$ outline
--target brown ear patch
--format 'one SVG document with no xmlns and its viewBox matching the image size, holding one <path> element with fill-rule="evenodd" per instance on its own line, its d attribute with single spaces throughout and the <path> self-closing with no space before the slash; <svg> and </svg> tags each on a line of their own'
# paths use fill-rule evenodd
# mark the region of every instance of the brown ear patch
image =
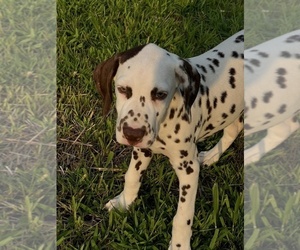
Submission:
<svg viewBox="0 0 300 250">
<path fill-rule="evenodd" d="M 112 101 L 112 81 L 117 71 L 119 64 L 119 60 L 118 55 L 116 55 L 111 58 L 99 64 L 95 69 L 93 73 L 93 78 L 96 84 L 96 87 L 103 99 L 103 115 L 107 115 L 110 109 Z"/>
<path fill-rule="evenodd" d="M 113 79 L 117 72 L 119 65 L 124 63 L 129 59 L 135 56 L 143 49 L 145 45 L 141 45 L 121 53 L 117 54 L 103 62 L 98 65 L 95 69 L 93 73 L 93 79 L 96 84 L 96 88 L 102 97 L 103 99 L 103 115 L 107 115 L 110 109 L 112 101 L 112 83 Z"/>
<path fill-rule="evenodd" d="M 138 54 L 146 45 L 141 45 L 136 47 L 135 47 L 124 52 L 120 53 L 120 63 L 122 64 L 128 60 L 128 59 L 132 58 Z"/>
</svg>

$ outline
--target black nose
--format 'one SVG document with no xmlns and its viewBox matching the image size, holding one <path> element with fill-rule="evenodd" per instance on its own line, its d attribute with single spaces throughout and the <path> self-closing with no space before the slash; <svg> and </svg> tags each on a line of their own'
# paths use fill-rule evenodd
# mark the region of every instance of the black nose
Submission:
<svg viewBox="0 0 300 250">
<path fill-rule="evenodd" d="M 144 125 L 142 128 L 138 128 L 136 129 L 132 128 L 125 124 L 124 123 L 123 129 L 123 133 L 126 139 L 128 140 L 129 144 L 134 145 L 141 141 L 144 136 L 146 132 L 146 129 Z"/>
</svg>

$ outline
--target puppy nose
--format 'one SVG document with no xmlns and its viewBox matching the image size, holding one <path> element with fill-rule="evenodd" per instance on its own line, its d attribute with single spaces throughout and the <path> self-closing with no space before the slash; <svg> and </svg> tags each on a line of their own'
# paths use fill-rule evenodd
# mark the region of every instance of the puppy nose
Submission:
<svg viewBox="0 0 300 250">
<path fill-rule="evenodd" d="M 144 136 L 146 132 L 146 130 L 145 126 L 136 129 L 128 126 L 128 125 L 125 124 L 123 127 L 123 133 L 126 139 L 128 140 L 129 144 L 134 145 L 141 141 Z"/>
</svg>

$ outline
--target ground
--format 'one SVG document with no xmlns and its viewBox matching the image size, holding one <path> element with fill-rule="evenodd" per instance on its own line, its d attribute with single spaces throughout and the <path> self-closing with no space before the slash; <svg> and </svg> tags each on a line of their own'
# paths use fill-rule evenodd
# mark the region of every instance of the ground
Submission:
<svg viewBox="0 0 300 250">
<path fill-rule="evenodd" d="M 130 157 L 130 148 L 119 145 L 115 140 L 115 123 L 116 115 L 113 109 L 107 118 L 101 115 L 101 100 L 91 79 L 92 71 L 96 65 L 114 54 L 145 43 L 152 42 L 183 57 L 190 57 L 203 53 L 243 28 L 243 1 L 211 1 L 207 2 L 193 1 L 130 1 L 109 1 L 88 1 L 72 2 L 58 1 L 58 154 L 58 243 L 61 249 L 88 249 L 100 247 L 100 249 L 167 249 L 171 235 L 172 219 L 176 211 L 178 196 L 178 185 L 176 176 L 167 159 L 161 155 L 155 156 L 144 178 L 138 199 L 130 208 L 128 212 L 116 212 L 109 213 L 103 209 L 106 202 L 122 191 L 125 176 Z M 192 249 L 241 249 L 243 245 L 243 140 L 241 135 L 230 149 L 225 153 L 219 163 L 201 170 L 192 242 Z M 198 147 L 205 149 L 212 147 L 221 136 L 218 134 Z"/>
</svg>

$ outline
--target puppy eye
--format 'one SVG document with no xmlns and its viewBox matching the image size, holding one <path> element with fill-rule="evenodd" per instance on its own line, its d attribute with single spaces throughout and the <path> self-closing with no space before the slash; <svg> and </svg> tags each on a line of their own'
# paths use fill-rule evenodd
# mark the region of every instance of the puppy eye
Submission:
<svg viewBox="0 0 300 250">
<path fill-rule="evenodd" d="M 167 92 L 160 91 L 162 92 L 157 92 L 155 96 L 155 99 L 158 100 L 164 100 L 167 96 Z"/>
<path fill-rule="evenodd" d="M 158 87 L 157 89 L 156 87 L 152 89 L 151 93 L 151 97 L 152 101 L 157 101 L 157 100 L 159 101 L 163 100 L 167 97 L 168 93 L 167 91 L 163 91 L 158 89 Z"/>
<path fill-rule="evenodd" d="M 119 92 L 119 93 L 124 94 L 126 94 L 126 87 L 120 86 L 121 87 L 117 87 L 117 88 Z"/>
<path fill-rule="evenodd" d="M 118 86 L 117 89 L 120 94 L 125 95 L 128 100 L 132 95 L 132 91 L 131 88 L 126 86 L 127 87 L 122 86 Z"/>
</svg>

